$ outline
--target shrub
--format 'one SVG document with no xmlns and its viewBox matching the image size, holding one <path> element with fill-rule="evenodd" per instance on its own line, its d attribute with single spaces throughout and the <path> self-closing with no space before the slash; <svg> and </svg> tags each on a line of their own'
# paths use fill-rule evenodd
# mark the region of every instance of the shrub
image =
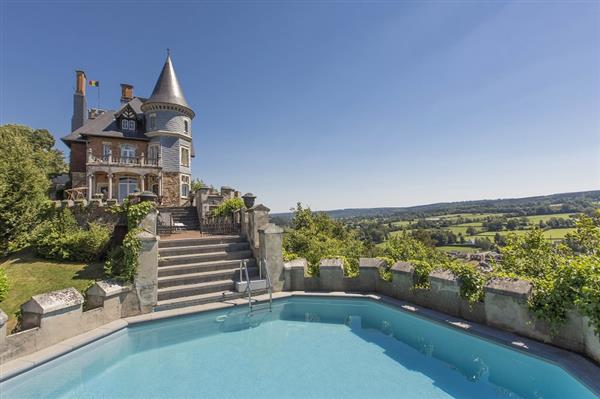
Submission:
<svg viewBox="0 0 600 399">
<path fill-rule="evenodd" d="M 102 255 L 108 243 L 111 234 L 109 228 L 104 226 L 92 223 L 87 230 L 79 227 L 72 213 L 68 208 L 53 211 L 50 216 L 33 230 L 30 242 L 32 247 L 39 256 L 49 259 L 79 261 L 85 261 L 87 262 L 99 259 Z"/>
<path fill-rule="evenodd" d="M 1 302 L 5 299 L 8 293 L 10 286 L 8 278 L 4 269 L 0 268 L 0 302 Z"/>
<path fill-rule="evenodd" d="M 236 197 L 225 200 L 219 206 L 212 211 L 212 216 L 228 216 L 232 215 L 235 211 L 244 208 L 244 204 L 243 199 Z"/>
<path fill-rule="evenodd" d="M 333 220 L 324 213 L 314 213 L 308 208 L 303 208 L 301 204 L 298 204 L 291 222 L 291 227 L 284 236 L 283 247 L 286 252 L 295 256 L 305 258 L 309 264 L 308 271 L 310 275 L 318 275 L 320 260 L 324 258 L 344 258 L 344 273 L 348 276 L 356 276 L 358 272 L 358 259 L 365 251 L 364 245 L 358 238 L 358 230 L 348 228 L 338 221 Z"/>
</svg>

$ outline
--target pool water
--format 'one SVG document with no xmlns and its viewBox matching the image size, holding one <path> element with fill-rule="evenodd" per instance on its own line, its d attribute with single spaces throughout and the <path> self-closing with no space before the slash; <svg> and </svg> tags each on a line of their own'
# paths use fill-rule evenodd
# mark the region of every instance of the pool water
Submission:
<svg viewBox="0 0 600 399">
<path fill-rule="evenodd" d="M 333 299 L 297 297 L 274 302 L 272 312 L 259 311 L 249 317 L 247 308 L 229 309 L 137 325 L 120 331 L 0 384 L 0 398 L 333 398 L 575 398 L 579 399 L 596 398 L 587 388 L 558 366 L 378 303 L 363 299 Z"/>
</svg>

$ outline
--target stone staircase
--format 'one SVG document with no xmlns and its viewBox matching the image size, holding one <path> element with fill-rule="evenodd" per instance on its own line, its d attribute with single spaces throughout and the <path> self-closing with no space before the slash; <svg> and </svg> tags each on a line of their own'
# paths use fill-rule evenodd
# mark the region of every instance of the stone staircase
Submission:
<svg viewBox="0 0 600 399">
<path fill-rule="evenodd" d="M 173 220 L 173 222 L 176 226 L 173 232 L 180 231 L 199 230 L 200 225 L 198 217 L 198 213 L 196 208 L 192 206 L 185 206 L 181 207 L 159 207 L 159 213 L 171 213 Z M 158 235 L 171 234 L 171 228 L 167 226 L 164 226 L 159 223 L 158 228 Z"/>
<path fill-rule="evenodd" d="M 258 276 L 258 268 L 248 242 L 236 235 L 229 236 L 213 236 L 198 238 L 167 240 L 159 242 L 158 287 L 158 301 L 155 311 L 195 305 L 242 297 L 245 293 L 238 293 L 235 289 L 235 282 L 239 280 L 240 261 L 248 260 L 248 270 L 251 278 Z M 253 291 L 253 295 L 265 292 Z"/>
</svg>

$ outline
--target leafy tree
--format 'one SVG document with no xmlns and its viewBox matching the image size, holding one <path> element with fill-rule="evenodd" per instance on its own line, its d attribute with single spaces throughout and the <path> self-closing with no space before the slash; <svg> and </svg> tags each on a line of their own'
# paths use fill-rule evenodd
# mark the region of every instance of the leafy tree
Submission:
<svg viewBox="0 0 600 399">
<path fill-rule="evenodd" d="M 0 126 L 0 140 L 2 144 L 0 148 L 0 253 L 18 249 L 26 244 L 28 239 L 28 232 L 40 221 L 47 198 L 47 193 L 50 186 L 49 175 L 60 172 L 64 166 L 64 160 L 61 165 L 59 154 L 50 148 L 54 139 L 49 138 L 46 131 L 37 131 L 23 126 L 11 125 Z"/>
<path fill-rule="evenodd" d="M 324 258 L 343 258 L 345 273 L 350 276 L 358 274 L 358 257 L 365 255 L 365 246 L 359 238 L 359 231 L 346 227 L 342 222 L 334 220 L 324 213 L 313 213 L 310 208 L 305 208 L 298 202 L 288 231 L 284 234 L 283 246 L 288 260 L 299 257 L 305 258 L 309 264 L 309 273 L 318 274 L 320 260 Z"/>
<path fill-rule="evenodd" d="M 466 234 L 470 236 L 477 234 L 477 230 L 472 226 L 468 226 L 466 230 Z"/>
<path fill-rule="evenodd" d="M 191 185 L 191 191 L 194 192 L 195 192 L 202 188 L 207 187 L 203 180 L 198 178 L 196 178 L 192 180 Z"/>
</svg>

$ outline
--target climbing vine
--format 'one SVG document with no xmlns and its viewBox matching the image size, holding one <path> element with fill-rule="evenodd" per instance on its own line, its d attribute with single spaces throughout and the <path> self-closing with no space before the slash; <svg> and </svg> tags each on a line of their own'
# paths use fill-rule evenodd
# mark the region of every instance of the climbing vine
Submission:
<svg viewBox="0 0 600 399">
<path fill-rule="evenodd" d="M 104 267 L 105 273 L 109 276 L 123 282 L 133 282 L 139 265 L 139 256 L 141 249 L 141 242 L 138 235 L 144 230 L 138 227 L 141 221 L 155 208 L 155 203 L 148 201 L 140 202 L 135 204 L 126 200 L 121 208 L 122 212 L 125 212 L 127 217 L 128 231 L 123 240 L 122 244 L 110 251 L 109 255 Z"/>
</svg>

